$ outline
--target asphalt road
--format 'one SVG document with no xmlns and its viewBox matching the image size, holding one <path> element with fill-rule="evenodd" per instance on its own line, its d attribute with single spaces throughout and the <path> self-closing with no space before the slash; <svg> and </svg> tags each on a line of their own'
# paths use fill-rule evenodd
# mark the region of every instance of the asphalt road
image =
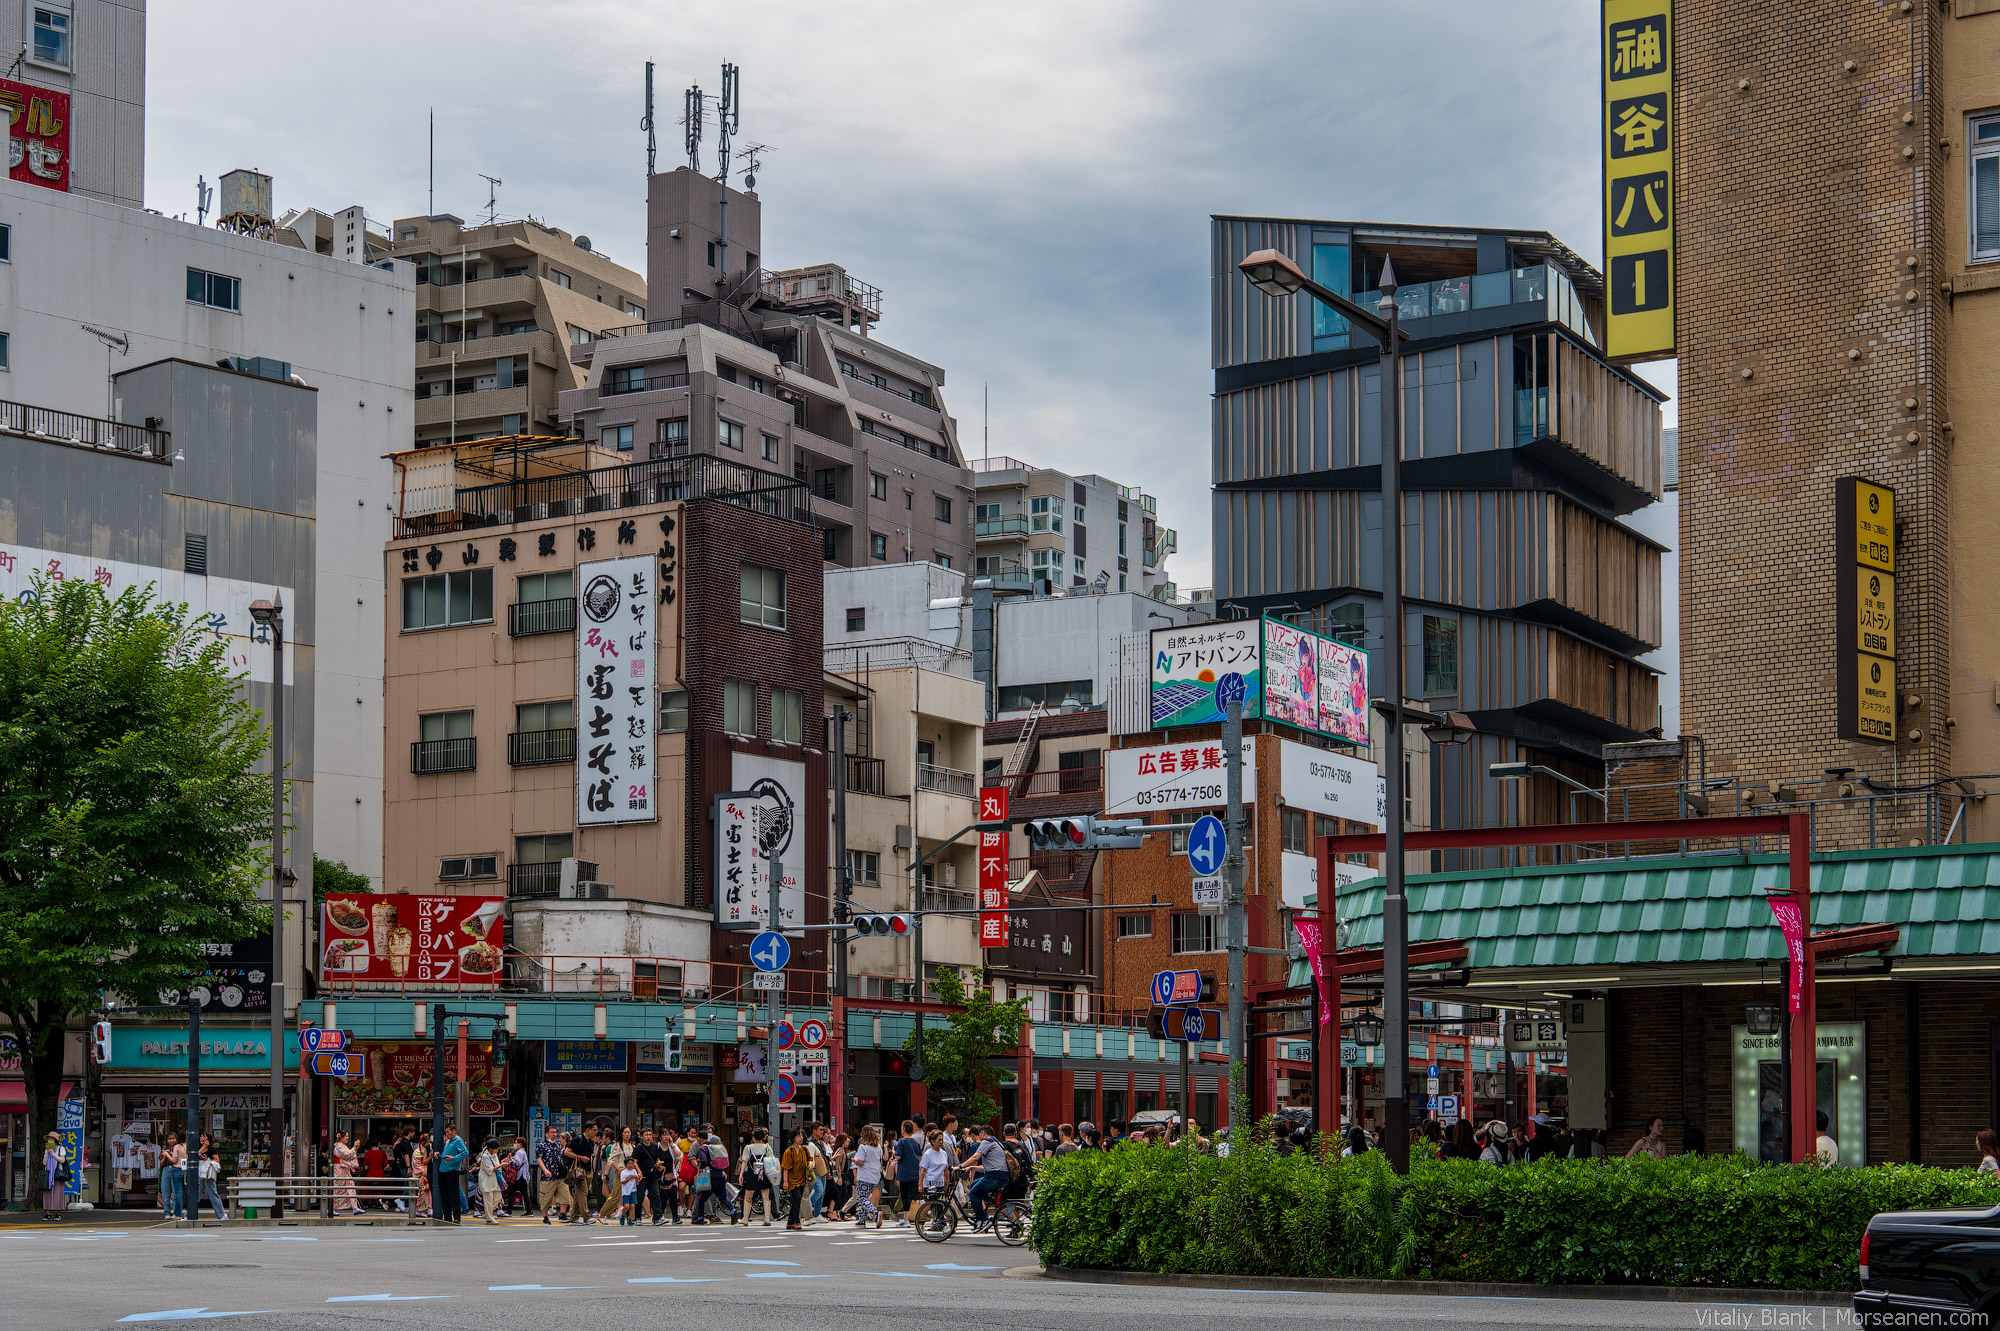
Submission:
<svg viewBox="0 0 2000 1331">
<path fill-rule="evenodd" d="M 49 1230 L 14 1223 L 0 1228 L 0 1325 L 11 1331 L 46 1331 L 181 1322 L 263 1329 L 410 1327 L 428 1331 L 528 1331 L 685 1326 L 697 1331 L 878 1331 L 938 1327 L 1185 1331 L 1273 1326 L 1389 1327 L 1820 1328 L 1852 1324 L 1842 1310 L 1430 1296 L 1364 1297 L 1241 1289 L 1206 1291 L 1054 1282 L 1035 1274 L 1033 1252 L 964 1234 L 934 1245 L 895 1229 L 857 1231 L 847 1224 L 807 1228 L 547 1226 L 528 1220 L 450 1229 L 404 1227 L 180 1231 L 105 1220 L 98 1227 L 71 1222 Z"/>
</svg>

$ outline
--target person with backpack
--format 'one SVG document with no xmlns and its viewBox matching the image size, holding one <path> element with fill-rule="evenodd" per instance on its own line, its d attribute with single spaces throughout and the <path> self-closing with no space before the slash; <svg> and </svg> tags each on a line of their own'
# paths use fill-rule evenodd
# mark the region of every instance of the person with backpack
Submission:
<svg viewBox="0 0 2000 1331">
<path fill-rule="evenodd" d="M 827 1195 L 832 1183 L 832 1148 L 830 1131 L 825 1123 L 815 1123 L 806 1144 L 809 1152 L 812 1177 L 809 1200 L 811 1214 L 806 1223 L 818 1223 L 825 1219 L 824 1208 Z"/>
<path fill-rule="evenodd" d="M 734 1222 L 736 1214 L 727 1196 L 729 1156 L 726 1148 L 709 1124 L 702 1124 L 697 1133 L 693 1152 L 696 1170 L 693 1186 L 697 1194 L 694 1223 L 698 1225 L 705 1223 L 704 1217 L 718 1213 Z"/>
<path fill-rule="evenodd" d="M 983 1231 L 987 1224 L 986 1200 L 1001 1195 L 1012 1177 L 1007 1154 L 1000 1141 L 978 1124 L 966 1128 L 966 1140 L 971 1149 L 966 1159 L 958 1168 L 969 1176 L 977 1175 L 967 1193 L 973 1216 L 975 1233 Z"/>
<path fill-rule="evenodd" d="M 736 1182 L 740 1190 L 740 1210 L 736 1223 L 749 1224 L 752 1213 L 752 1202 L 761 1198 L 766 1228 L 774 1225 L 775 1207 L 775 1194 L 771 1175 L 776 1157 L 770 1146 L 767 1129 L 760 1127 L 753 1131 L 751 1143 L 744 1148 L 738 1163 Z"/>
<path fill-rule="evenodd" d="M 1005 1154 L 1010 1176 L 1000 1193 L 1002 1200 L 1014 1201 L 1025 1199 L 1032 1188 L 1035 1169 L 1035 1153 L 1016 1125 L 1010 1124 L 1005 1127 L 1002 1147 Z"/>
</svg>

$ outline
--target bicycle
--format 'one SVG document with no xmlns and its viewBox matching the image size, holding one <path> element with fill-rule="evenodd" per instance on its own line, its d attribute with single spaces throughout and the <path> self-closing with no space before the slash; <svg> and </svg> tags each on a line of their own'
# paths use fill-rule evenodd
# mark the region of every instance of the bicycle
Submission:
<svg viewBox="0 0 2000 1331">
<path fill-rule="evenodd" d="M 991 1232 L 1003 1245 L 1018 1247 L 1025 1243 L 1029 1236 L 1032 1219 L 1032 1208 L 1031 1197 L 1002 1201 L 997 1208 Z"/>
<path fill-rule="evenodd" d="M 916 1210 L 915 1225 L 921 1237 L 929 1242 L 941 1243 L 954 1236 L 961 1222 L 969 1222 L 973 1233 L 990 1232 L 1006 1246 L 1021 1246 L 1028 1237 L 1032 1214 L 1031 1202 L 1026 1198 L 996 1201 L 990 1209 L 989 1222 L 975 1222 L 960 1195 L 960 1189 L 954 1188 L 931 1191 Z"/>
</svg>

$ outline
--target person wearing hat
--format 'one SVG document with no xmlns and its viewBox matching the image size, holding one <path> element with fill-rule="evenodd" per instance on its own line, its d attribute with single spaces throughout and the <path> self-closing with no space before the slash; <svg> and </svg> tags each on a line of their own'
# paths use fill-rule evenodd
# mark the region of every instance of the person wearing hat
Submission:
<svg viewBox="0 0 2000 1331">
<path fill-rule="evenodd" d="M 1502 1120 L 1494 1120 L 1489 1122 L 1481 1133 L 1484 1143 L 1480 1156 L 1480 1162 L 1503 1167 L 1509 1162 L 1506 1145 L 1510 1136 L 1508 1125 Z"/>
<path fill-rule="evenodd" d="M 1524 1136 L 1520 1146 L 1520 1153 L 1528 1161 L 1533 1162 L 1551 1153 L 1555 1145 L 1555 1135 L 1548 1125 L 1547 1114 L 1537 1112 L 1524 1125 Z"/>
<path fill-rule="evenodd" d="M 54 1222 L 67 1208 L 67 1189 L 70 1169 L 67 1152 L 57 1131 L 50 1131 L 47 1135 L 43 1160 L 45 1183 L 43 1194 L 43 1220 Z"/>
</svg>

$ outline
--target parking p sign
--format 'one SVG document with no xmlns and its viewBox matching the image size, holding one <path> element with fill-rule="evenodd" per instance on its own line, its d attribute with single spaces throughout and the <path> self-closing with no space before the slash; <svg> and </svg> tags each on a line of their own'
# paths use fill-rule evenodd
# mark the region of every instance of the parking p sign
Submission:
<svg viewBox="0 0 2000 1331">
<path fill-rule="evenodd" d="M 1440 1120 L 1448 1125 L 1457 1122 L 1460 1117 L 1460 1097 L 1456 1095 L 1441 1095 L 1436 1098 L 1437 1114 Z"/>
</svg>

